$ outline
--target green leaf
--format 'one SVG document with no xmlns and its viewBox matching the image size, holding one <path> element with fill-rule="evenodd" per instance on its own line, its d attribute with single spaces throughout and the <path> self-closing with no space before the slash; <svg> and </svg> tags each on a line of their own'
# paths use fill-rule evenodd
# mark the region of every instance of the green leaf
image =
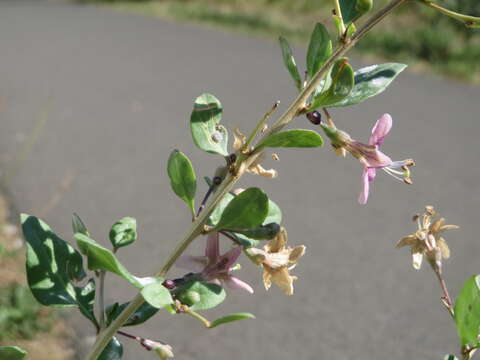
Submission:
<svg viewBox="0 0 480 360">
<path fill-rule="evenodd" d="M 167 169 L 169 177 L 171 182 L 171 186 L 176 195 L 186 202 L 193 214 L 195 212 L 194 200 L 196 191 L 196 177 L 194 169 L 190 161 L 187 156 L 177 150 L 174 150 L 169 157 Z"/>
<path fill-rule="evenodd" d="M 188 305 L 193 311 L 206 310 L 215 307 L 224 301 L 226 294 L 222 287 L 214 283 L 195 281 L 189 281 L 182 286 L 172 291 L 182 303 Z M 191 295 L 195 293 L 195 297 Z"/>
<path fill-rule="evenodd" d="M 87 229 L 85 225 L 79 216 L 78 216 L 75 212 L 72 217 L 72 225 L 73 233 L 81 233 L 87 236 L 89 236 L 88 230 Z"/>
<path fill-rule="evenodd" d="M 152 306 L 158 308 L 162 308 L 170 304 L 173 304 L 173 300 L 169 290 L 162 285 L 164 279 L 158 277 L 156 281 L 145 286 L 141 291 L 141 293 L 145 300 Z"/>
<path fill-rule="evenodd" d="M 123 347 L 116 337 L 113 337 L 98 358 L 98 360 L 118 360 L 122 359 L 123 353 Z"/>
<path fill-rule="evenodd" d="M 331 107 L 342 107 L 361 103 L 367 99 L 382 93 L 391 83 L 408 65 L 397 63 L 387 63 L 383 64 L 370 66 L 357 70 L 354 75 L 354 81 L 355 85 L 349 95 L 344 99 L 336 103 L 328 105 Z"/>
<path fill-rule="evenodd" d="M 477 338 L 479 334 L 480 320 L 480 275 L 475 275 L 469 278 L 465 283 L 456 300 L 454 308 L 454 316 L 457 327 L 458 335 L 462 346 L 467 344 L 474 345 L 478 343 Z"/>
<path fill-rule="evenodd" d="M 458 360 L 458 359 L 455 355 L 449 354 L 451 355 L 445 355 L 444 360 Z"/>
<path fill-rule="evenodd" d="M 241 313 L 235 313 L 224 316 L 217 319 L 212 322 L 209 328 L 213 328 L 218 326 L 224 324 L 228 323 L 245 319 L 255 319 L 255 317 L 253 314 L 244 312 L 239 312 Z"/>
<path fill-rule="evenodd" d="M 308 48 L 306 61 L 307 65 L 307 71 L 309 79 L 310 79 L 317 73 L 320 68 L 331 55 L 332 53 L 332 42 L 330 38 L 329 34 L 326 28 L 321 23 L 317 23 L 311 35 L 311 36 Z"/>
<path fill-rule="evenodd" d="M 329 88 L 323 92 L 314 96 L 313 101 L 308 110 L 312 111 L 320 107 L 326 107 L 339 102 L 348 96 L 354 87 L 354 73 L 352 68 L 348 63 L 346 58 L 340 58 L 334 65 L 332 69 L 331 76 L 332 82 Z"/>
<path fill-rule="evenodd" d="M 301 90 L 302 86 L 302 82 L 295 60 L 293 56 L 291 48 L 288 42 L 284 37 L 280 37 L 279 40 L 282 52 L 284 64 L 291 76 L 298 90 Z"/>
<path fill-rule="evenodd" d="M 222 106 L 218 99 L 213 95 L 206 93 L 204 93 L 195 100 L 194 108 L 191 115 L 190 123 L 193 140 L 197 147 L 206 152 L 226 156 L 228 155 L 227 147 L 228 143 L 228 134 L 226 129 L 221 125 L 219 125 L 222 115 Z"/>
<path fill-rule="evenodd" d="M 82 263 L 82 258 L 78 251 L 56 235 L 45 222 L 33 216 L 22 214 L 21 220 L 24 236 L 27 243 L 27 280 L 32 293 L 38 302 L 44 305 L 69 306 L 79 306 L 83 314 L 93 314 L 93 303 L 89 300 L 91 296 L 92 286 L 88 284 L 83 288 L 74 286 L 75 282 L 84 279 L 86 275 Z"/>
<path fill-rule="evenodd" d="M 226 207 L 229 203 L 235 196 L 229 193 L 227 193 L 217 206 L 210 216 L 208 224 L 214 227 L 218 222 L 222 214 Z M 280 224 L 282 220 L 282 216 L 281 211 L 279 207 L 276 203 L 269 199 L 268 206 L 268 212 L 267 216 L 261 225 L 266 225 L 271 223 L 275 223 Z M 261 243 L 257 240 L 247 236 L 245 234 L 233 233 L 228 233 L 237 239 L 242 245 L 246 247 L 256 246 Z"/>
<path fill-rule="evenodd" d="M 373 0 L 340 0 L 340 4 L 342 15 L 345 25 L 347 25 L 352 22 L 355 21 L 371 9 L 373 5 Z"/>
<path fill-rule="evenodd" d="M 77 303 L 79 307 L 80 312 L 88 319 L 94 324 L 98 324 L 94 314 L 95 295 L 96 287 L 95 281 L 92 277 L 83 287 L 75 287 L 76 297 Z"/>
<path fill-rule="evenodd" d="M 82 234 L 78 233 L 74 235 L 81 253 L 88 257 L 88 270 L 105 270 L 116 274 L 130 282 L 134 286 L 138 288 L 143 288 L 142 283 L 134 276 L 120 263 L 112 252 L 98 244 L 96 241 Z"/>
<path fill-rule="evenodd" d="M 137 223 L 135 218 L 131 217 L 125 217 L 120 220 L 114 223 L 109 233 L 109 237 L 112 244 L 114 248 L 119 248 L 130 244 L 137 240 Z"/>
<path fill-rule="evenodd" d="M 149 319 L 157 313 L 159 309 L 152 306 L 145 301 L 129 318 L 123 326 L 133 326 L 138 325 L 143 323 Z M 106 307 L 107 326 L 120 315 L 120 313 L 130 304 L 128 302 L 121 304 L 115 303 L 110 305 Z"/>
<path fill-rule="evenodd" d="M 215 227 L 215 231 L 226 229 L 250 229 L 262 225 L 268 213 L 268 197 L 260 188 L 249 188 L 241 193 L 230 201 L 222 213 L 220 220 Z"/>
<path fill-rule="evenodd" d="M 17 346 L 0 346 L 0 359 L 3 360 L 18 360 L 22 359 L 27 355 L 26 351 Z"/>
<path fill-rule="evenodd" d="M 241 234 L 245 236 L 250 239 L 259 240 L 268 240 L 272 239 L 277 235 L 280 230 L 280 225 L 277 223 L 271 223 L 260 226 L 253 229 L 243 230 L 229 230 L 237 235 Z"/>
<path fill-rule="evenodd" d="M 293 129 L 275 133 L 265 138 L 262 142 L 257 145 L 256 150 L 266 147 L 305 148 L 318 147 L 323 145 L 323 140 L 321 136 L 315 131 L 311 130 L 297 129 Z"/>
</svg>

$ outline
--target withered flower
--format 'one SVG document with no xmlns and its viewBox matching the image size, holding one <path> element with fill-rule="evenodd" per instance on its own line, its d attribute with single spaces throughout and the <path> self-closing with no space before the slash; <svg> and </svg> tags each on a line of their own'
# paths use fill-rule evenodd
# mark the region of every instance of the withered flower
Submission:
<svg viewBox="0 0 480 360">
<path fill-rule="evenodd" d="M 263 279 L 264 285 L 267 290 L 271 287 L 272 282 L 278 286 L 287 295 L 293 295 L 293 281 L 298 278 L 295 276 L 291 276 L 289 271 L 295 267 L 299 258 L 305 254 L 305 246 L 303 245 L 292 247 L 287 247 L 287 231 L 282 227 L 276 237 L 268 242 L 263 249 L 253 248 L 246 249 L 246 251 L 250 258 L 258 265 L 263 266 Z"/>
<path fill-rule="evenodd" d="M 251 155 L 255 157 L 255 158 L 251 164 L 243 171 L 257 175 L 269 178 L 273 178 L 277 177 L 278 173 L 275 169 L 270 169 L 268 170 L 262 167 L 261 163 L 265 158 L 264 152 L 259 152 L 259 153 Z M 246 142 L 246 136 L 237 129 L 234 129 L 234 140 L 233 147 L 235 151 L 249 151 L 243 148 Z"/>
<path fill-rule="evenodd" d="M 398 248 L 406 246 L 410 246 L 412 255 L 413 267 L 418 270 L 421 266 L 424 255 L 434 268 L 441 269 L 442 259 L 446 259 L 450 257 L 450 250 L 445 240 L 441 235 L 444 231 L 458 229 L 459 227 L 455 225 L 445 225 L 445 218 L 438 218 L 435 209 L 431 206 L 426 206 L 424 214 L 414 216 L 414 221 L 417 221 L 418 231 L 403 238 L 395 245 Z"/>
</svg>

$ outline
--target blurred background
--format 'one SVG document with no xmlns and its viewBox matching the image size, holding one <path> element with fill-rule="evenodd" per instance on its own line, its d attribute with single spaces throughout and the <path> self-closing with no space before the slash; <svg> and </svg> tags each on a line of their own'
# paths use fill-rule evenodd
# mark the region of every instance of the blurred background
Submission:
<svg viewBox="0 0 480 360">
<path fill-rule="evenodd" d="M 190 220 L 184 205 L 171 191 L 165 168 L 171 149 L 180 149 L 191 158 L 199 178 L 212 175 L 222 158 L 199 152 L 192 143 L 188 122 L 195 97 L 206 91 L 216 94 L 224 106 L 224 124 L 231 133 L 236 126 L 245 131 L 252 128 L 274 101 L 281 100 L 278 117 L 297 92 L 283 66 L 276 38 L 282 34 L 295 44 L 294 52 L 301 71 L 304 67 L 305 44 L 316 21 L 330 23 L 328 1 L 240 0 L 71 2 L 59 1 L 0 0 L 0 116 L 0 175 L 3 196 L 0 205 L 0 344 L 19 344 L 31 350 L 31 359 L 79 359 L 92 341 L 92 330 L 75 310 L 52 311 L 35 303 L 24 285 L 23 244 L 17 224 L 19 211 L 42 217 L 63 239 L 73 242 L 70 224 L 72 212 L 78 212 L 97 241 L 107 246 L 110 226 L 121 217 L 132 216 L 138 219 L 140 239 L 133 247 L 119 252 L 119 258 L 135 275 L 146 276 L 156 271 L 161 261 L 181 237 Z M 271 180 L 246 175 L 238 186 L 261 186 L 282 209 L 291 245 L 305 244 L 308 251 L 295 270 L 295 296 L 286 298 L 276 287 L 266 293 L 261 282 L 261 271 L 244 260 L 238 276 L 254 286 L 255 296 L 230 290 L 226 303 L 205 315 L 213 319 L 229 312 L 250 311 L 258 318 L 207 331 L 190 318 L 161 313 L 145 325 L 130 330 L 135 334 L 165 341 L 173 346 L 178 359 L 280 359 L 416 358 L 439 359 L 459 348 L 454 326 L 440 302 L 440 290 L 432 272 L 426 266 L 420 271 L 413 270 L 409 250 L 393 248 L 399 238 L 416 231 L 410 217 L 428 204 L 435 205 L 448 222 L 462 226 L 460 230 L 446 234 L 453 256 L 445 265 L 446 280 L 454 297 L 468 276 L 479 273 L 480 244 L 476 232 L 480 190 L 478 100 L 480 96 L 479 30 L 470 30 L 419 5 L 408 4 L 369 35 L 350 56 L 355 68 L 389 60 L 410 64 L 385 93 L 361 105 L 331 110 L 337 125 L 361 141 L 367 141 L 373 123 L 385 112 L 391 112 L 395 125 L 384 145 L 384 151 L 396 160 L 414 157 L 413 186 L 407 186 L 379 173 L 367 206 L 359 206 L 356 201 L 361 185 L 361 167 L 354 158 L 337 158 L 328 145 L 316 150 L 281 150 L 280 161 L 267 163 L 278 170 L 279 178 Z M 130 300 L 135 291 L 114 275 L 107 276 L 107 302 Z M 480 16 L 480 5 L 476 0 L 440 1 L 443 6 Z M 156 357 L 124 338 L 125 359 L 151 359 Z M 204 240 L 199 238 L 187 252 L 195 255 L 203 252 Z M 317 129 L 305 119 L 300 118 L 291 127 Z M 198 183 L 198 198 L 207 190 L 206 184 Z M 175 268 L 172 277 L 182 273 Z"/>
</svg>

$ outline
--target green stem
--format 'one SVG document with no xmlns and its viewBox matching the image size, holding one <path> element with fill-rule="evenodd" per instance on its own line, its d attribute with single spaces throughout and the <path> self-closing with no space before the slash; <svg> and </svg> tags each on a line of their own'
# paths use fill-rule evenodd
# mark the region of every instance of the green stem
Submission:
<svg viewBox="0 0 480 360">
<path fill-rule="evenodd" d="M 421 4 L 425 5 L 429 7 L 438 11 L 443 14 L 453 18 L 464 23 L 465 23 L 468 27 L 471 22 L 470 26 L 475 23 L 480 23 L 480 18 L 472 16 L 466 15 L 449 10 L 438 5 L 430 1 L 426 0 L 419 0 Z"/>
<path fill-rule="evenodd" d="M 339 0 L 334 0 L 335 9 L 335 13 L 338 18 L 339 18 L 340 22 L 340 33 L 339 35 L 342 39 L 346 31 L 346 29 L 343 18 L 341 9 L 340 2 Z"/>
<path fill-rule="evenodd" d="M 341 57 L 349 50 L 373 27 L 392 11 L 409 0 L 392 0 L 386 7 L 380 10 L 369 19 L 362 28 L 357 31 L 351 39 L 340 45 L 317 73 L 300 93 L 290 106 L 271 128 L 262 138 L 279 131 L 295 118 L 302 109 L 304 109 L 306 102 L 335 61 Z M 203 232 L 204 226 L 208 218 L 222 198 L 232 189 L 242 174 L 238 173 L 234 174 L 228 173 L 209 204 L 194 221 L 183 240 L 179 243 L 160 270 L 155 276 L 164 277 L 179 257 L 195 238 Z M 128 319 L 144 302 L 143 297 L 139 293 L 113 322 L 104 331 L 100 332 L 92 349 L 85 359 L 88 360 L 96 360 L 116 332 Z M 241 168 L 243 161 L 246 169 L 256 157 L 254 156 L 237 161 L 236 171 Z"/>
<path fill-rule="evenodd" d="M 256 136 L 264 127 L 266 122 L 274 111 L 277 109 L 280 102 L 278 101 L 276 102 L 275 102 L 271 109 L 266 113 L 256 127 L 252 132 L 249 137 L 246 141 L 243 148 L 247 149 Z"/>
<path fill-rule="evenodd" d="M 104 295 L 105 281 L 106 271 L 102 270 L 99 275 L 99 288 L 98 292 L 99 306 L 99 331 L 102 331 L 105 327 L 105 308 Z"/>
<path fill-rule="evenodd" d="M 210 328 L 211 324 L 210 321 L 198 313 L 189 309 L 187 309 L 186 308 L 185 313 L 193 317 L 201 322 L 206 328 Z"/>
</svg>

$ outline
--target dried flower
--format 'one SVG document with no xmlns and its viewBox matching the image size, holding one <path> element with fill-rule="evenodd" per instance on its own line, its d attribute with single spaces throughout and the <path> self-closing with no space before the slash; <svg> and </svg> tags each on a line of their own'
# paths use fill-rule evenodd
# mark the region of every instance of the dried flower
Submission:
<svg viewBox="0 0 480 360">
<path fill-rule="evenodd" d="M 259 153 L 251 155 L 255 157 L 253 161 L 244 171 L 254 174 L 269 178 L 274 178 L 278 175 L 276 170 L 272 169 L 267 170 L 262 167 L 261 163 L 264 159 L 265 156 L 263 152 L 259 152 Z M 233 147 L 236 151 L 240 151 L 244 152 L 249 150 L 243 148 L 246 142 L 246 136 L 237 129 L 234 129 L 234 140 Z"/>
<path fill-rule="evenodd" d="M 298 277 L 290 275 L 289 271 L 295 267 L 299 258 L 305 253 L 305 246 L 286 247 L 287 239 L 287 231 L 282 227 L 275 238 L 271 240 L 265 245 L 263 250 L 256 248 L 250 248 L 246 250 L 250 258 L 258 265 L 263 266 L 263 279 L 264 285 L 267 290 L 271 287 L 272 282 L 282 289 L 286 295 L 294 295 L 293 282 Z"/>
<path fill-rule="evenodd" d="M 170 345 L 161 343 L 157 341 L 153 341 L 148 339 L 146 339 L 142 341 L 143 345 L 156 352 L 160 359 L 164 360 L 175 357 L 174 356 L 173 351 L 173 349 Z"/>
<path fill-rule="evenodd" d="M 220 285 L 224 284 L 231 289 L 242 289 L 252 293 L 254 292 L 250 285 L 235 277 L 231 273 L 235 269 L 234 265 L 241 253 L 241 246 L 236 246 L 221 256 L 219 252 L 219 232 L 208 234 L 205 252 L 205 256 L 182 256 L 177 260 L 176 265 L 199 274 L 206 280 Z"/>
<path fill-rule="evenodd" d="M 413 160 L 409 159 L 401 161 L 391 161 L 393 160 L 378 149 L 382 145 L 386 136 L 390 132 L 392 125 L 392 117 L 388 114 L 384 114 L 374 125 L 368 144 L 364 144 L 353 139 L 345 132 L 337 129 L 331 120 L 328 125 L 324 124 L 321 125 L 327 135 L 331 140 L 334 148 L 337 154 L 345 156 L 346 152 L 350 153 L 361 162 L 364 167 L 362 177 L 363 187 L 358 200 L 359 204 L 366 204 L 369 194 L 370 184 L 375 179 L 376 173 L 376 169 L 381 169 L 393 177 L 408 184 L 412 184 L 409 167 L 416 165 Z"/>
<path fill-rule="evenodd" d="M 418 270 L 421 266 L 424 255 L 434 269 L 441 269 L 442 259 L 446 259 L 450 257 L 450 251 L 445 239 L 440 235 L 445 231 L 460 228 L 455 225 L 445 225 L 445 218 L 436 218 L 436 213 L 433 206 L 426 206 L 424 214 L 414 216 L 414 221 L 417 221 L 418 231 L 403 238 L 395 245 L 398 248 L 406 246 L 411 246 L 412 257 L 413 261 L 413 267 Z"/>
</svg>

